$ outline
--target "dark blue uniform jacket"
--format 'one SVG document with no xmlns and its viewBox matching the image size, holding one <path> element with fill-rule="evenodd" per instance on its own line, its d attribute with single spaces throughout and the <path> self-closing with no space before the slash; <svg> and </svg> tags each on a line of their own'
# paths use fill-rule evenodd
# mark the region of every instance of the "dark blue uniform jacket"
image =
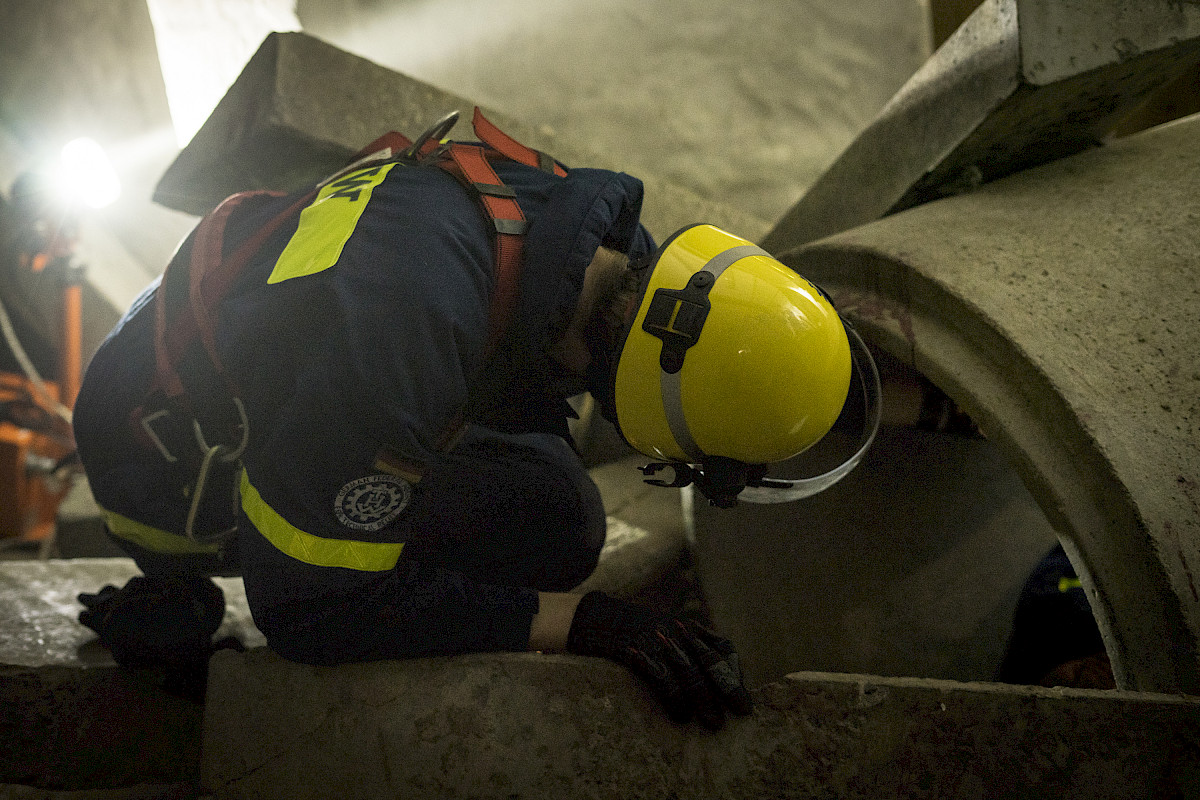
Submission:
<svg viewBox="0 0 1200 800">
<path fill-rule="evenodd" d="M 153 297 L 157 284 L 141 296 L 91 360 L 77 404 L 75 422 L 78 448 L 111 532 L 147 572 L 218 571 L 238 557 L 255 620 L 283 656 L 320 663 L 478 650 L 523 649 L 537 604 L 536 590 L 565 589 L 581 576 L 555 568 L 556 551 L 583 546 L 560 532 L 580 527 L 587 507 L 599 502 L 594 487 L 576 472 L 566 445 L 566 387 L 546 352 L 575 309 L 585 267 L 601 244 L 637 257 L 654 246 L 639 223 L 642 184 L 626 174 L 573 168 L 564 179 L 506 160 L 494 165 L 529 219 L 516 310 L 492 359 L 484 361 L 495 268 L 490 225 L 469 193 L 441 169 L 394 164 L 366 168 L 326 188 L 295 222 L 283 225 L 249 264 L 219 309 L 218 350 L 245 403 L 250 435 L 237 477 L 239 534 L 219 544 L 196 543 L 179 536 L 189 505 L 176 470 L 141 434 L 131 413 L 142 403 L 153 366 Z M 228 250 L 295 198 L 251 203 L 232 218 L 226 233 Z M 464 415 L 471 424 L 453 447 L 445 442 Z M 522 539 L 540 524 L 560 533 Z"/>
</svg>

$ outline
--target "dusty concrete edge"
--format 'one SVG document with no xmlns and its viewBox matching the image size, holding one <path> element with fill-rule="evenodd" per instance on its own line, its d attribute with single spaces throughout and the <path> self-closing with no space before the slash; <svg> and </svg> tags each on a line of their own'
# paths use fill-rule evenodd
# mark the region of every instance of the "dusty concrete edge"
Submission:
<svg viewBox="0 0 1200 800">
<path fill-rule="evenodd" d="M 218 798 L 363 796 L 482 797 L 530 796 L 659 798 L 829 796 L 986 796 L 1007 785 L 1023 792 L 1064 786 L 1068 797 L 1106 775 L 1134 797 L 1193 775 L 1200 761 L 1193 739 L 1200 741 L 1200 698 L 824 673 L 796 673 L 756 689 L 753 715 L 731 721 L 719 732 L 671 723 L 633 675 L 614 663 L 574 656 L 509 653 L 326 667 L 292 665 L 267 652 L 225 655 L 216 659 L 204 724 L 203 785 Z"/>
<path fill-rule="evenodd" d="M 854 685 L 889 686 L 908 689 L 926 689 L 943 692 L 962 691 L 975 693 L 1065 700 L 1080 699 L 1110 701 L 1115 703 L 1133 702 L 1200 707 L 1200 695 L 1122 690 L 1105 690 L 1011 684 L 979 681 L 956 681 L 940 679 L 871 675 L 867 674 L 814 672 L 798 671 L 787 675 L 775 683 L 789 682 L 810 683 L 816 682 Z"/>
</svg>

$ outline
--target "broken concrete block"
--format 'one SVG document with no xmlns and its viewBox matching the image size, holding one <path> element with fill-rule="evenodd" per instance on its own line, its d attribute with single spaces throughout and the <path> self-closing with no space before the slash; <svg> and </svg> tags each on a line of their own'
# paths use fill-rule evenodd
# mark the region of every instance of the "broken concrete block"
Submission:
<svg viewBox="0 0 1200 800">
<path fill-rule="evenodd" d="M 1200 786 L 1200 699 L 812 673 L 794 675 L 758 690 L 754 715 L 733 720 L 718 734 L 669 722 L 651 696 L 624 668 L 599 659 L 533 654 L 496 654 L 321 668 L 292 664 L 264 650 L 242 654 L 220 653 L 213 660 L 205 722 L 202 767 L 205 788 L 219 799 L 387 797 L 456 798 L 657 798 L 902 797 L 1166 797 Z"/>
<path fill-rule="evenodd" d="M 1120 0 L 1058 2 L 1054 0 L 986 0 L 901 89 L 868 126 L 762 241 L 774 254 L 935 199 L 965 191 L 1008 174 L 1100 145 L 1106 135 L 1150 92 L 1200 62 L 1200 9 L 1193 4 Z"/>
<path fill-rule="evenodd" d="M 155 192 L 155 200 L 169 207 L 201 216 L 230 194 L 251 189 L 290 190 L 339 170 L 349 157 L 387 131 L 394 130 L 414 138 L 449 111 L 458 110 L 462 117 L 449 136 L 465 140 L 474 139 L 469 123 L 475 103 L 380 66 L 303 33 L 270 34 L 200 130 L 165 173 Z M 690 192 L 649 175 L 638 175 L 646 184 L 644 223 L 660 240 L 684 225 L 706 220 L 754 240 L 766 232 L 766 224 L 745 213 L 703 199 Z M 489 118 L 518 141 L 552 155 L 568 165 L 622 169 L 620 163 L 554 137 L 543 129 L 514 120 L 501 113 L 484 109 Z"/>
<path fill-rule="evenodd" d="M 6 744 L 0 751 L 0 783 L 69 790 L 102 789 L 141 783 L 175 783 L 198 779 L 202 705 L 165 693 L 154 678 L 117 667 L 106 649 L 99 646 L 93 633 L 75 620 L 82 607 L 75 599 L 80 592 L 96 592 L 107 583 L 120 586 L 139 571 L 129 558 L 46 561 L 16 561 L 0 563 L 0 736 Z M 218 579 L 229 604 L 221 635 L 237 635 L 250 646 L 262 646 L 264 639 L 251 622 L 240 580 Z"/>
</svg>

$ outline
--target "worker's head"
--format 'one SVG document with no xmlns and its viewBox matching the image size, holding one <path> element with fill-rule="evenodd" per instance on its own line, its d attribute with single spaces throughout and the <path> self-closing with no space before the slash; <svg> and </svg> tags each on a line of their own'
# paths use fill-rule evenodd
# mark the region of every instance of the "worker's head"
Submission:
<svg viewBox="0 0 1200 800">
<path fill-rule="evenodd" d="M 729 506 L 742 488 L 762 479 L 766 465 L 791 458 L 812 446 L 831 429 L 846 403 L 856 360 L 871 359 L 821 290 L 753 244 L 710 225 L 694 225 L 677 232 L 651 256 L 624 269 L 597 270 L 596 295 L 601 304 L 584 331 L 590 353 L 589 384 L 604 413 L 633 447 L 676 468 L 676 483 L 684 472 L 716 503 Z"/>
</svg>

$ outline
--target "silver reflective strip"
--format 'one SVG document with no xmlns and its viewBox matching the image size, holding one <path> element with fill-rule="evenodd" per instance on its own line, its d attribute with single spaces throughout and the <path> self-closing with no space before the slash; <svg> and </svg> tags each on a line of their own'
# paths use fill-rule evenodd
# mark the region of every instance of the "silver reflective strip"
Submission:
<svg viewBox="0 0 1200 800">
<path fill-rule="evenodd" d="M 711 272 L 717 278 L 730 266 L 737 261 L 750 256 L 759 255 L 771 258 L 770 254 L 756 245 L 744 245 L 730 248 L 718 254 L 709 260 L 700 270 Z"/>
<path fill-rule="evenodd" d="M 664 411 L 668 425 L 677 444 L 687 457 L 689 463 L 700 463 L 704 458 L 704 454 L 693 438 L 683 412 L 681 396 L 681 371 L 671 375 L 663 370 L 660 374 L 660 382 Z"/>
<path fill-rule="evenodd" d="M 687 457 L 690 463 L 700 463 L 706 456 L 696 443 L 690 432 L 682 406 L 681 370 L 673 375 L 664 371 L 660 373 L 660 383 L 664 412 L 668 425 L 677 444 Z M 706 271 L 714 274 L 714 282 L 730 266 L 743 258 L 756 255 L 771 257 L 766 251 L 755 245 L 744 245 L 730 248 L 721 252 L 709 260 L 699 271 Z"/>
</svg>

